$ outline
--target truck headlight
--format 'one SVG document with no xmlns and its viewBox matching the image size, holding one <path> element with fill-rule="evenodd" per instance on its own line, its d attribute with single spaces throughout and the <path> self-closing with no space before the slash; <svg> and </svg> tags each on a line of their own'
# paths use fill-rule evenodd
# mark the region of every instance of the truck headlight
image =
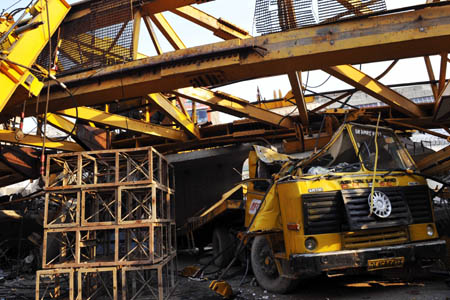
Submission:
<svg viewBox="0 0 450 300">
<path fill-rule="evenodd" d="M 432 236 L 434 235 L 434 227 L 430 225 L 428 225 L 427 228 L 427 235 L 431 237 Z"/>
<path fill-rule="evenodd" d="M 305 248 L 310 251 L 313 251 L 317 246 L 317 242 L 315 238 L 311 237 L 310 237 L 305 240 Z"/>
</svg>

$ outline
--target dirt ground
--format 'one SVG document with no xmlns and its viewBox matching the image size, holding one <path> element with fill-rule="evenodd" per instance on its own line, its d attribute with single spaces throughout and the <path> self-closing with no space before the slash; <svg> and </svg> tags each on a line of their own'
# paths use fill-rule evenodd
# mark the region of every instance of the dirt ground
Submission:
<svg viewBox="0 0 450 300">
<path fill-rule="evenodd" d="M 226 279 L 233 288 L 236 300 L 248 299 L 315 300 L 365 300 L 369 299 L 416 300 L 450 300 L 450 284 L 446 276 L 432 274 L 427 272 L 412 280 L 401 280 L 378 275 L 344 276 L 329 278 L 325 276 L 306 280 L 300 283 L 297 289 L 289 295 L 277 295 L 264 290 L 257 285 L 252 274 L 248 274 L 240 287 L 239 285 L 245 272 L 245 267 L 236 266 L 231 268 Z M 208 288 L 210 281 L 216 278 L 218 274 L 213 272 L 219 269 L 213 266 L 206 269 L 205 274 L 211 273 L 208 280 L 200 281 L 179 277 L 179 281 L 176 289 L 170 298 L 174 300 L 195 300 L 199 299 L 212 300 L 223 299 Z M 178 259 L 180 271 L 184 266 L 206 261 L 205 257 L 199 260 L 194 257 L 186 255 L 180 255 Z"/>
</svg>

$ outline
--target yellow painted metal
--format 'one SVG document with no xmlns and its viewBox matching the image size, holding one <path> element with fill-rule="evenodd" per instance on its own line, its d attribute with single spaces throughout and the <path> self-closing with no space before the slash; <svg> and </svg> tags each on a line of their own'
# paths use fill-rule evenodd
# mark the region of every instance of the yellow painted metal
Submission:
<svg viewBox="0 0 450 300">
<path fill-rule="evenodd" d="M 236 39 L 210 45 L 176 51 L 159 56 L 107 67 L 100 72 L 95 70 L 60 78 L 64 82 L 71 82 L 77 86 L 75 94 L 79 105 L 89 105 L 111 101 L 118 97 L 127 98 L 136 97 L 163 90 L 168 91 L 192 85 L 196 80 L 200 82 L 208 77 L 215 77 L 220 84 L 238 80 L 282 74 L 300 69 L 304 71 L 349 63 L 360 63 L 436 54 L 446 50 L 450 44 L 450 7 L 442 6 L 364 19 L 343 21 L 337 24 L 316 26 L 242 40 Z M 71 105 L 66 92 L 53 92 L 49 106 L 52 111 L 54 101 L 62 100 L 59 106 Z M 95 83 L 82 79 L 96 77 Z M 122 78 L 114 78 L 111 74 L 121 74 Z M 139 68 L 140 76 L 133 75 Z M 29 112 L 36 104 L 30 104 Z"/>
<path fill-rule="evenodd" d="M 292 92 L 296 101 L 300 119 L 302 124 L 306 126 L 309 124 L 308 112 L 307 110 L 306 103 L 302 86 L 301 85 L 301 72 L 289 72 L 288 75 L 292 90 Z"/>
<path fill-rule="evenodd" d="M 350 11 L 355 11 L 356 13 L 356 15 L 361 15 L 365 13 L 369 13 L 373 11 L 367 6 L 361 8 L 361 4 L 364 3 L 360 0 L 338 0 L 339 3 Z"/>
<path fill-rule="evenodd" d="M 438 94 L 440 95 L 443 91 L 445 87 L 447 81 L 446 80 L 447 68 L 448 52 L 445 52 L 441 53 L 440 74 L 439 79 Z"/>
<path fill-rule="evenodd" d="M 184 88 L 173 92 L 177 95 L 209 106 L 215 110 L 219 111 L 240 117 L 246 117 L 272 125 L 289 128 L 295 127 L 292 120 L 283 116 L 255 106 L 251 104 L 247 101 L 223 92 L 214 92 L 210 90 L 201 88 Z"/>
<path fill-rule="evenodd" d="M 410 116 L 424 116 L 424 112 L 422 112 L 419 106 L 410 100 L 376 80 L 350 65 L 340 65 L 338 66 L 325 68 L 324 70 L 335 77 L 365 92 L 375 98 L 391 106 L 395 109 Z"/>
<path fill-rule="evenodd" d="M 432 81 L 431 86 L 433 94 L 435 101 L 437 101 L 439 93 L 438 92 L 438 86 L 434 83 L 435 79 L 435 77 L 433 69 L 430 58 L 429 56 L 425 56 L 424 58 L 427 71 L 430 81 Z"/>
<path fill-rule="evenodd" d="M 30 94 L 35 96 L 39 94 L 43 86 L 35 76 L 27 69 L 21 66 L 31 67 L 49 40 L 47 16 L 48 15 L 50 23 L 50 34 L 54 33 L 70 9 L 70 5 L 64 0 L 48 0 L 48 6 L 50 13 L 47 14 L 46 5 L 47 0 L 38 0 L 29 11 L 33 15 L 28 24 L 43 22 L 36 28 L 25 32 L 19 36 L 15 35 L 14 30 L 9 39 L 13 38 L 14 42 L 10 47 L 1 49 L 6 51 L 6 55 L 0 57 L 0 112 L 5 106 L 16 91 L 21 94 L 23 98 L 27 98 Z M 5 24 L 6 20 L 2 19 L 0 23 Z M 16 65 L 16 63 L 21 65 L 23 66 Z"/>
<path fill-rule="evenodd" d="M 212 0 L 154 0 L 146 4 L 142 7 L 143 11 L 148 15 L 150 15 L 158 13 L 169 10 L 173 10 L 176 8 L 186 6 L 193 4 L 199 4 L 211 1 L 214 1 Z"/>
<path fill-rule="evenodd" d="M 298 201 L 305 194 L 336 191 L 348 188 L 370 189 L 373 173 L 363 167 L 360 171 L 348 173 L 333 173 L 337 178 L 327 178 L 321 175 L 302 175 L 300 171 L 295 171 L 289 181 L 275 182 L 264 198 L 260 211 L 255 219 L 250 231 L 282 231 L 286 250 L 285 254 L 286 258 L 295 253 L 318 253 L 348 249 L 353 249 L 406 243 L 413 241 L 428 240 L 438 238 L 436 233 L 432 236 L 428 236 L 426 232 L 426 225 L 436 226 L 432 223 L 411 225 L 395 228 L 373 229 L 354 232 L 342 232 L 326 234 L 307 235 L 303 229 L 304 215 L 302 201 Z M 407 187 L 413 185 L 426 185 L 427 183 L 424 177 L 400 172 L 393 172 L 386 177 L 381 177 L 387 171 L 379 171 L 376 175 L 376 179 L 373 185 L 377 188 L 386 187 L 385 183 L 389 182 L 390 187 Z M 356 154 L 358 149 L 353 136 L 352 125 L 348 124 L 340 128 L 330 142 L 324 149 L 328 149 L 346 129 L 350 136 Z M 251 177 L 256 175 L 257 157 L 255 153 L 249 153 L 249 171 Z M 309 237 L 314 237 L 317 242 L 317 248 L 312 251 L 305 249 L 305 240 Z M 288 229 L 286 224 L 299 224 L 301 228 L 297 231 Z M 302 166 L 312 161 L 323 153 L 324 150 L 306 160 Z M 279 176 L 286 176 L 283 172 L 293 166 L 288 164 L 283 167 Z M 403 148 L 400 155 L 406 159 L 411 159 Z M 381 236 L 374 243 L 368 236 Z M 357 182 L 357 184 L 342 186 L 342 182 Z M 254 186 L 249 184 L 248 195 L 253 191 Z M 250 209 L 252 204 L 246 204 L 246 215 Z"/>
<path fill-rule="evenodd" d="M 439 238 L 438 233 L 436 227 L 434 223 L 426 223 L 422 224 L 412 224 L 408 226 L 410 238 L 411 241 L 419 241 L 429 239 L 435 239 Z M 433 228 L 434 234 L 430 237 L 427 233 L 427 227 L 430 226 Z"/>
<path fill-rule="evenodd" d="M 138 54 L 139 39 L 141 24 L 142 15 L 140 10 L 136 10 L 133 16 L 133 42 L 132 46 L 133 48 L 133 60 L 139 59 L 138 58 Z"/>
<path fill-rule="evenodd" d="M 182 131 L 153 124 L 138 120 L 133 119 L 118 115 L 104 112 L 102 111 L 86 107 L 78 107 L 78 118 L 96 123 L 102 124 L 117 128 L 124 129 L 145 134 L 168 139 L 184 141 L 188 139 L 187 135 Z M 76 109 L 70 109 L 62 110 L 57 113 L 71 117 L 77 117 Z"/>
<path fill-rule="evenodd" d="M 233 294 L 232 287 L 226 281 L 214 280 L 213 280 L 210 285 L 209 288 L 221 296 L 225 299 L 229 299 Z"/>
<path fill-rule="evenodd" d="M 163 53 L 162 49 L 159 42 L 155 32 L 149 16 L 144 16 L 146 17 L 143 17 L 147 30 L 148 31 L 151 38 L 157 54 L 160 55 Z"/>
<path fill-rule="evenodd" d="M 64 117 L 56 114 L 51 113 L 47 113 L 47 122 L 58 129 L 63 131 L 67 133 L 73 132 L 74 128 L 76 125 L 75 124 Z"/>
<path fill-rule="evenodd" d="M 183 43 L 177 34 L 170 25 L 164 16 L 160 13 L 151 16 L 151 19 L 175 50 L 184 49 L 186 48 L 185 44 Z"/>
<path fill-rule="evenodd" d="M 233 39 L 234 38 L 245 39 L 251 37 L 247 31 L 229 22 L 222 19 L 217 19 L 202 11 L 194 7 L 190 6 L 184 6 L 171 11 L 174 13 L 196 24 L 213 32 L 217 36 L 225 40 Z"/>
<path fill-rule="evenodd" d="M 26 135 L 22 138 L 18 138 L 16 131 L 6 130 L 0 130 L 0 141 L 5 142 L 24 145 L 36 147 L 43 147 L 43 141 L 42 137 L 34 135 Z M 55 142 L 46 139 L 45 146 L 47 148 L 56 149 L 66 151 L 78 152 L 79 151 L 84 151 L 84 149 L 76 143 L 67 141 Z"/>
<path fill-rule="evenodd" d="M 199 129 L 196 124 L 193 123 L 187 115 L 186 115 L 176 107 L 163 95 L 158 93 L 148 95 L 148 98 L 160 108 L 174 121 L 178 124 L 192 136 L 198 139 L 201 137 Z"/>
</svg>

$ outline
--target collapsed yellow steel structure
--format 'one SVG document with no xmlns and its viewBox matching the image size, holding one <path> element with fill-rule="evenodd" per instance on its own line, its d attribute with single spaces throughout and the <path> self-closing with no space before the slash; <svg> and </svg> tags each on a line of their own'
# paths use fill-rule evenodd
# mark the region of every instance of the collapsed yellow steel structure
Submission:
<svg viewBox="0 0 450 300">
<path fill-rule="evenodd" d="M 360 18 L 309 27 L 293 29 L 283 32 L 256 37 L 252 37 L 247 31 L 221 18 L 216 18 L 191 5 L 206 2 L 201 0 L 165 1 L 156 0 L 142 2 L 133 8 L 133 39 L 131 48 L 133 61 L 124 61 L 119 64 L 62 76 L 57 79 L 69 88 L 70 94 L 56 81 L 49 81 L 51 92 L 48 101 L 39 100 L 26 93 L 16 92 L 1 104 L 5 107 L 0 114 L 0 118 L 5 121 L 23 112 L 27 116 L 42 116 L 48 103 L 48 122 L 54 126 L 75 136 L 76 131 L 67 129 L 77 125 L 60 115 L 65 115 L 101 128 L 128 130 L 161 140 L 180 142 L 197 141 L 201 144 L 212 138 L 203 136 L 196 119 L 196 103 L 207 105 L 213 110 L 253 120 L 300 135 L 299 126 L 310 126 L 311 113 L 307 109 L 301 75 L 302 71 L 321 69 L 356 88 L 369 94 L 385 103 L 399 113 L 385 120 L 402 127 L 418 120 L 422 127 L 433 126 L 433 117 L 438 109 L 440 97 L 446 85 L 445 71 L 448 61 L 447 54 L 450 49 L 450 7 L 446 2 L 432 4 L 411 10 L 365 18 L 370 11 L 356 7 L 354 1 L 340 1 L 343 6 L 355 11 Z M 354 68 L 351 64 L 406 58 L 424 56 L 436 103 L 431 116 L 428 108 L 418 105 L 373 78 Z M 232 95 L 206 89 L 211 86 L 224 85 L 238 81 L 287 73 L 293 91 L 283 100 L 281 106 L 294 105 L 298 108 L 298 119 L 268 111 L 268 106 L 261 106 Z M 204 28 L 226 41 L 189 49 L 164 16 L 167 11 Z M 75 64 L 81 64 L 90 56 L 104 56 L 108 60 L 118 60 L 125 49 L 117 40 L 108 47 L 98 36 L 86 34 L 83 40 L 94 39 L 97 46 L 66 40 L 60 51 L 78 46 L 79 54 L 65 53 Z M 87 17 L 91 12 L 89 1 L 75 5 L 65 19 L 51 10 L 49 17 L 62 20 L 58 22 L 51 20 L 53 34 L 61 21 L 63 25 Z M 142 109 L 141 120 L 109 112 L 110 103 L 119 103 L 136 99 L 130 102 Z M 142 19 L 158 55 L 154 57 L 147 57 L 137 52 Z M 151 124 L 150 116 L 156 111 L 160 111 L 170 120 L 163 125 Z M 436 81 L 429 55 L 441 55 L 441 68 Z M 156 33 L 156 28 L 176 51 L 164 54 Z M 193 100 L 191 113 L 185 108 L 181 98 Z M 27 55 L 28 67 L 32 67 L 38 54 Z M 63 1 L 49 0 L 49 5 L 61 3 L 66 7 Z M 330 102 L 313 111 L 318 114 Z M 447 127 L 445 119 L 439 126 Z M 29 30 L 26 34 L 32 33 L 39 30 Z M 62 65 L 56 61 L 57 66 L 62 70 Z M 32 94 L 37 94 L 37 89 L 32 89 Z"/>
</svg>

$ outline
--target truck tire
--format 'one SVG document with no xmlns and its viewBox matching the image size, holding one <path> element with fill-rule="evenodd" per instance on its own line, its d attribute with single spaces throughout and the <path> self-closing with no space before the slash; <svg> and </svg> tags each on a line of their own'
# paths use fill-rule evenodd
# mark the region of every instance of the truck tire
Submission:
<svg viewBox="0 0 450 300">
<path fill-rule="evenodd" d="M 218 267 L 222 268 L 227 266 L 232 260 L 235 248 L 231 246 L 234 242 L 233 238 L 226 228 L 222 227 L 216 227 L 213 232 L 212 244 L 213 248 L 213 256 L 217 256 L 219 253 L 224 252 L 214 260 L 214 264 Z"/>
<path fill-rule="evenodd" d="M 260 286 L 266 290 L 276 293 L 283 294 L 287 293 L 293 290 L 298 283 L 299 280 L 282 277 L 279 273 L 275 263 L 272 250 L 265 236 L 256 236 L 253 242 L 251 250 L 251 263 L 253 272 Z"/>
</svg>

